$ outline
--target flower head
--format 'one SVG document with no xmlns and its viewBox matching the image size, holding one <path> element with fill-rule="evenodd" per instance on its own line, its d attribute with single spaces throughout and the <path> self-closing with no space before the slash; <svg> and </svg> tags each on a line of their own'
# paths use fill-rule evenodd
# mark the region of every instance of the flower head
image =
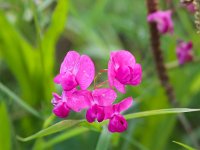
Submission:
<svg viewBox="0 0 200 150">
<path fill-rule="evenodd" d="M 134 56 L 128 51 L 124 50 L 118 50 L 120 51 L 112 52 L 111 53 L 110 59 L 108 65 L 108 80 L 111 87 L 116 87 L 119 92 L 125 93 L 125 85 L 132 85 L 134 86 L 140 84 L 142 77 L 142 70 L 141 65 L 136 63 Z"/>
<path fill-rule="evenodd" d="M 60 72 L 54 79 L 54 82 L 61 85 L 64 90 L 67 91 L 74 89 L 75 87 L 79 85 L 82 90 L 84 90 L 88 88 L 92 82 L 94 78 L 95 70 L 94 65 L 92 61 L 89 56 L 85 55 L 80 56 L 80 54 L 74 51 L 69 51 L 65 57 L 64 60 L 61 65 Z"/>
<path fill-rule="evenodd" d="M 178 43 L 176 49 L 176 53 L 178 60 L 179 64 L 181 65 L 187 62 L 192 61 L 193 57 L 192 52 L 192 46 L 193 48 L 192 42 L 188 42 L 178 41 Z"/>
<path fill-rule="evenodd" d="M 89 101 L 87 97 L 86 96 L 88 92 L 89 91 L 83 90 L 78 90 L 74 89 L 70 91 L 63 91 L 61 96 L 57 95 L 59 94 L 53 93 L 52 105 L 53 104 L 54 106 L 53 113 L 57 116 L 61 118 L 63 118 L 67 117 L 71 109 L 72 110 L 76 112 L 79 112 L 84 109 L 89 107 Z"/>
<path fill-rule="evenodd" d="M 105 119 L 109 119 L 109 121 L 108 128 L 110 132 L 122 132 L 126 130 L 128 126 L 128 124 L 124 117 L 120 114 L 121 112 L 126 110 L 131 106 L 133 101 L 132 97 L 129 97 L 125 99 L 120 102 L 120 103 L 112 105 L 112 106 L 105 107 Z"/>
<path fill-rule="evenodd" d="M 165 11 L 157 11 L 153 13 L 149 14 L 147 18 L 148 22 L 155 22 L 157 25 L 157 27 L 160 32 L 160 33 L 164 34 L 168 32 L 171 33 L 175 32 L 174 31 L 174 27 L 173 22 L 171 16 L 172 12 L 169 10 Z"/>
<path fill-rule="evenodd" d="M 107 88 L 103 88 L 101 89 L 97 89 L 91 92 L 90 102 L 90 106 L 86 113 L 86 118 L 88 122 L 94 122 L 96 118 L 98 122 L 102 122 L 104 119 L 105 118 L 104 107 L 112 105 L 117 96 L 117 95 L 114 90 Z"/>
</svg>

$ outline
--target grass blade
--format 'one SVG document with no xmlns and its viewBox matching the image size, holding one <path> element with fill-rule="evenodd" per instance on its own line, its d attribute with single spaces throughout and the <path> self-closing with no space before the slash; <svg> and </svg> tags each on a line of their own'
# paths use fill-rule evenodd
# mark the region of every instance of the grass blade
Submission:
<svg viewBox="0 0 200 150">
<path fill-rule="evenodd" d="M 196 109 L 184 108 L 173 108 L 169 109 L 165 109 L 155 110 L 146 111 L 135 113 L 130 114 L 126 115 L 125 116 L 126 119 L 131 119 L 144 117 L 157 115 L 168 114 L 176 114 L 180 113 L 191 112 L 200 111 L 200 109 Z"/>
<path fill-rule="evenodd" d="M 100 135 L 96 148 L 96 150 L 107 150 L 108 149 L 111 137 L 112 134 L 107 130 L 107 127 L 104 127 Z"/>
<path fill-rule="evenodd" d="M 5 104 L 4 103 L 0 103 L 0 123 L 1 121 L 0 126 L 0 149 L 3 150 L 11 150 L 11 134 L 10 123 L 8 117 L 8 115 Z"/>
<path fill-rule="evenodd" d="M 172 141 L 175 143 L 183 147 L 188 150 L 195 150 L 195 149 L 185 144 L 175 141 Z"/>
<path fill-rule="evenodd" d="M 41 118 L 41 115 L 35 110 L 30 106 L 27 104 L 20 98 L 14 93 L 4 85 L 1 83 L 0 84 L 0 90 L 6 94 L 11 98 L 13 98 L 11 99 L 15 102 L 25 110 L 32 114 L 33 115 L 39 118 Z"/>
<path fill-rule="evenodd" d="M 50 147 L 56 144 L 68 139 L 83 133 L 89 131 L 89 129 L 87 128 L 82 127 L 78 127 L 73 129 L 72 129 L 63 133 L 64 134 L 59 135 L 45 143 L 44 147 L 43 148 L 45 149 Z"/>
<path fill-rule="evenodd" d="M 47 128 L 40 131 L 33 135 L 26 138 L 22 138 L 18 136 L 17 138 L 21 141 L 25 141 L 24 142 L 35 139 L 35 138 L 39 138 L 45 136 L 58 132 L 71 127 L 76 125 L 81 124 L 79 123 L 83 121 L 79 120 L 65 120 L 60 122 L 59 122 Z"/>
</svg>

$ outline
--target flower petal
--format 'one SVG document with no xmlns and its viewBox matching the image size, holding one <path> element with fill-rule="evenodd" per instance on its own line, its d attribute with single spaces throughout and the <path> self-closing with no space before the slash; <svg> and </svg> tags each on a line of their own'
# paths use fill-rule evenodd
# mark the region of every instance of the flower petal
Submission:
<svg viewBox="0 0 200 150">
<path fill-rule="evenodd" d="M 81 110 L 89 107 L 90 105 L 90 96 L 88 94 L 90 93 L 87 91 L 76 91 L 70 95 L 67 100 L 67 103 L 68 107 L 72 109 L 72 110 L 76 112 L 80 112 Z"/>
<path fill-rule="evenodd" d="M 80 59 L 80 54 L 78 52 L 74 51 L 69 51 L 65 57 L 61 65 L 60 72 L 61 73 L 66 73 L 64 72 L 68 71 L 72 72 L 76 74 L 76 67 Z"/>
<path fill-rule="evenodd" d="M 137 85 L 141 83 L 142 77 L 142 68 L 140 64 L 135 64 L 134 68 L 132 68 L 131 76 L 132 76 L 130 84 L 133 85 Z"/>
<path fill-rule="evenodd" d="M 114 83 L 114 87 L 116 87 L 116 88 L 119 92 L 124 93 L 126 92 L 125 87 L 125 85 L 121 83 L 117 80 L 115 78 Z"/>
<path fill-rule="evenodd" d="M 112 132 L 123 132 L 127 129 L 128 125 L 127 121 L 125 119 L 122 115 L 114 115 L 110 120 L 108 126 L 109 131 Z"/>
<path fill-rule="evenodd" d="M 67 117 L 70 111 L 70 109 L 68 108 L 66 103 L 65 102 L 61 102 L 59 103 L 54 107 L 53 112 L 55 115 L 61 118 L 63 118 Z"/>
<path fill-rule="evenodd" d="M 114 105 L 114 109 L 116 109 L 114 111 L 119 113 L 126 110 L 132 105 L 133 101 L 132 97 L 127 97 L 129 98 L 126 98 L 119 103 Z"/>
<path fill-rule="evenodd" d="M 113 62 L 115 69 L 115 70 L 118 69 L 119 66 L 123 66 L 124 65 L 133 67 L 136 61 L 135 62 L 135 58 L 129 51 L 125 50 L 119 50 L 115 52 L 111 52 L 111 58 L 110 58 Z"/>
<path fill-rule="evenodd" d="M 117 96 L 116 92 L 114 90 L 107 88 L 103 88 L 101 89 L 97 89 L 92 92 L 92 94 L 94 101 L 95 101 L 101 106 L 108 106 L 112 104 L 116 98 Z"/>
<path fill-rule="evenodd" d="M 85 55 L 82 55 L 80 59 L 80 62 L 78 72 L 76 76 L 76 79 L 79 84 L 81 89 L 84 90 L 88 88 L 92 82 L 94 78 L 95 73 L 95 69 L 93 61 L 90 59 L 91 58 Z"/>
<path fill-rule="evenodd" d="M 51 102 L 54 106 L 58 104 L 61 100 L 61 96 L 60 96 L 56 93 L 51 94 L 53 95 L 53 98 Z"/>
</svg>

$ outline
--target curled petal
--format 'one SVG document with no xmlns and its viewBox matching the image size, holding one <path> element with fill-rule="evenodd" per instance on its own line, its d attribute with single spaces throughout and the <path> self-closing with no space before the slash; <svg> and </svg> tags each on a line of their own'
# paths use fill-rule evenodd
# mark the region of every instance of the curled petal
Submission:
<svg viewBox="0 0 200 150">
<path fill-rule="evenodd" d="M 82 57 L 81 55 L 78 71 L 76 77 L 76 79 L 79 84 L 81 89 L 84 90 L 88 88 L 92 82 L 94 78 L 95 73 L 95 69 L 93 61 L 90 59 L 91 58 L 85 55 L 83 55 Z"/>
<path fill-rule="evenodd" d="M 93 105 L 92 107 L 88 109 L 86 113 L 86 117 L 87 121 L 91 123 L 95 121 L 96 118 L 98 122 L 102 122 L 103 121 L 105 116 L 104 112 L 103 107 L 97 105 Z"/>
<path fill-rule="evenodd" d="M 131 85 L 137 85 L 141 83 L 142 77 L 142 68 L 140 64 L 135 64 L 134 68 L 130 68 L 132 69 L 131 73 L 131 77 L 132 75 L 130 82 Z"/>
<path fill-rule="evenodd" d="M 129 82 L 131 79 L 131 68 L 128 66 L 119 66 L 119 67 L 116 71 L 116 78 L 120 83 L 125 84 L 129 83 Z"/>
<path fill-rule="evenodd" d="M 132 67 L 135 63 L 135 61 L 136 63 L 135 58 L 129 51 L 125 50 L 118 50 L 120 51 L 112 52 L 111 53 L 111 58 L 110 58 L 113 63 L 115 69 L 118 69 L 119 66 L 124 66 L 122 65 L 130 66 Z"/>
<path fill-rule="evenodd" d="M 148 15 L 147 20 L 150 22 L 155 22 L 157 23 L 157 27 L 160 32 L 163 33 L 163 34 L 168 32 L 173 33 L 174 29 L 174 27 L 173 22 L 171 16 L 172 12 L 169 10 L 167 11 L 157 11 Z"/>
<path fill-rule="evenodd" d="M 119 92 L 124 93 L 126 92 L 125 87 L 125 85 L 121 83 L 117 80 L 115 78 L 114 83 L 114 85 Z"/>
<path fill-rule="evenodd" d="M 54 107 L 53 112 L 55 115 L 61 118 L 63 118 L 67 117 L 70 111 L 70 110 L 65 102 L 61 102 L 59 103 Z"/>
<path fill-rule="evenodd" d="M 108 126 L 109 131 L 112 132 L 123 132 L 127 129 L 128 125 L 127 121 L 125 119 L 122 115 L 114 115 L 110 120 Z"/>
<path fill-rule="evenodd" d="M 61 65 L 60 72 L 61 74 L 67 72 L 65 71 L 73 72 L 71 73 L 76 74 L 77 66 L 80 59 L 80 54 L 78 52 L 74 51 L 69 51 L 65 57 Z"/>
<path fill-rule="evenodd" d="M 92 92 L 92 94 L 94 101 L 95 101 L 101 106 L 106 106 L 111 105 L 114 101 L 116 99 L 117 95 L 115 91 L 109 88 L 104 88 L 100 89 L 97 89 Z"/>
<path fill-rule="evenodd" d="M 127 97 L 129 98 L 126 98 L 119 103 L 114 105 L 114 111 L 119 113 L 126 110 L 132 105 L 133 101 L 132 97 Z"/>
<path fill-rule="evenodd" d="M 61 95 L 60 97 L 57 93 L 53 93 L 53 98 L 51 102 L 54 106 L 58 104 L 61 100 Z"/>
</svg>

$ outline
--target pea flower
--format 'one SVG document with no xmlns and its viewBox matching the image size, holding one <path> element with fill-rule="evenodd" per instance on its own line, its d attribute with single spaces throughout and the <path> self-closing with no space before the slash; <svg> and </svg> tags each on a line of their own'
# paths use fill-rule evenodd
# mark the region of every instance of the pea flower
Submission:
<svg viewBox="0 0 200 150">
<path fill-rule="evenodd" d="M 111 106 L 105 107 L 105 119 L 109 119 L 108 130 L 111 132 L 123 132 L 127 129 L 128 125 L 127 121 L 126 120 L 123 116 L 123 115 L 120 114 L 121 112 L 126 110 L 131 106 L 133 101 L 132 97 L 129 97 L 123 100 L 119 103 L 115 104 Z"/>
<path fill-rule="evenodd" d="M 178 41 L 178 43 L 176 49 L 176 53 L 178 60 L 179 64 L 181 65 L 187 62 L 188 62 L 192 61 L 193 57 L 192 52 L 192 46 L 193 48 L 192 42 L 188 42 Z"/>
<path fill-rule="evenodd" d="M 67 117 L 71 109 L 72 110 L 76 112 L 79 112 L 84 109 L 89 107 L 89 100 L 85 96 L 88 91 L 84 90 L 78 90 L 74 89 L 70 91 L 63 91 L 61 96 L 57 95 L 59 94 L 53 93 L 52 105 L 53 104 L 54 106 L 53 113 L 57 116 L 61 118 L 63 118 Z"/>
<path fill-rule="evenodd" d="M 148 22 L 155 22 L 157 25 L 157 29 L 158 29 L 160 33 L 164 34 L 168 32 L 172 34 L 174 31 L 174 27 L 173 22 L 171 17 L 172 13 L 170 10 L 166 10 L 168 11 L 157 11 L 153 13 L 149 14 L 147 18 Z"/>
<path fill-rule="evenodd" d="M 61 65 L 60 72 L 54 79 L 54 82 L 58 84 L 61 84 L 62 88 L 66 91 L 72 90 L 73 89 L 79 85 L 82 90 L 84 90 L 88 88 L 92 82 L 94 78 L 95 70 L 94 64 L 93 63 L 89 56 L 85 55 L 80 56 L 80 54 L 74 51 L 69 51 L 65 57 L 64 60 Z"/>
<path fill-rule="evenodd" d="M 136 63 L 136 61 L 134 57 L 129 51 L 123 50 L 118 50 L 120 51 L 111 52 L 110 61 L 109 59 L 108 68 L 108 79 L 110 87 L 114 87 L 119 91 L 122 93 L 125 93 L 125 85 L 131 85 L 135 86 L 139 84 L 140 84 L 142 77 L 142 70 L 141 65 Z"/>
<path fill-rule="evenodd" d="M 191 1 L 187 1 L 189 2 L 182 0 L 180 2 L 181 6 L 185 7 L 190 13 L 195 13 L 196 10 L 195 7 L 194 3 Z"/>
<path fill-rule="evenodd" d="M 90 121 L 90 123 L 95 121 L 96 118 L 98 122 L 102 122 L 104 119 L 105 115 L 104 111 L 104 107 L 112 105 L 117 96 L 117 95 L 114 90 L 107 88 L 101 88 L 103 89 L 98 89 L 94 90 L 89 94 L 91 94 L 90 101 L 90 106 L 86 113 L 86 118 L 89 123 Z"/>
</svg>

